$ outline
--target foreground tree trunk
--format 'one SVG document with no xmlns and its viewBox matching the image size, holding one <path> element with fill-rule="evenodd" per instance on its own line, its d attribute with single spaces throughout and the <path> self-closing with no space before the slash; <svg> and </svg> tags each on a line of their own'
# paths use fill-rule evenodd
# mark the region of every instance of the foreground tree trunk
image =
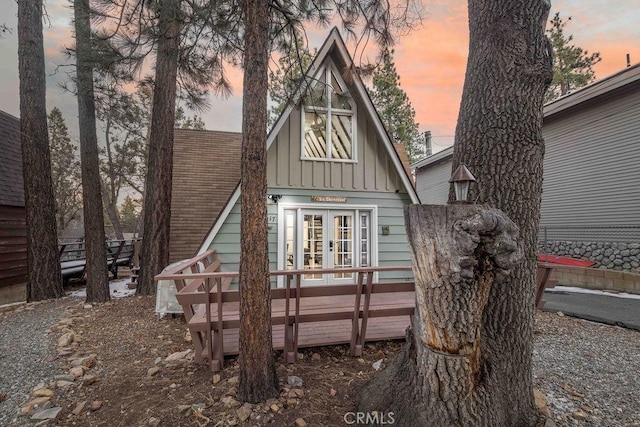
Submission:
<svg viewBox="0 0 640 427">
<path fill-rule="evenodd" d="M 258 402 L 278 396 L 278 381 L 275 368 L 272 343 L 271 313 L 266 206 L 266 163 L 267 95 L 269 6 L 267 1 L 249 0 L 244 3 L 245 38 L 243 96 L 243 134 L 241 168 L 241 246 L 240 269 L 240 334 L 239 361 L 240 365 L 239 396 L 243 401 Z"/>
<path fill-rule="evenodd" d="M 156 291 L 154 276 L 169 264 L 170 208 L 171 204 L 173 147 L 179 44 L 181 24 L 180 10 L 181 0 L 166 0 L 161 4 L 159 22 L 159 35 L 156 63 L 156 71 L 149 138 L 149 150 L 143 209 L 143 237 L 141 251 L 141 270 L 136 295 L 153 295 Z"/>
<path fill-rule="evenodd" d="M 95 113 L 95 106 L 93 82 L 93 61 L 92 57 L 90 11 L 89 0 L 74 0 L 76 47 L 76 64 L 80 146 L 83 196 L 84 232 L 86 247 L 86 254 L 87 302 L 107 302 L 110 298 L 106 254 L 104 220 L 100 181 Z"/>
<path fill-rule="evenodd" d="M 63 297 L 61 272 L 57 240 L 54 193 L 52 184 L 45 95 L 46 91 L 44 54 L 42 30 L 42 0 L 20 0 L 18 4 L 18 43 L 20 87 L 20 120 L 22 157 L 27 227 L 27 261 L 28 265 L 27 302 Z"/>
<path fill-rule="evenodd" d="M 502 210 L 519 226 L 523 258 L 509 276 L 496 278 L 489 288 L 477 338 L 470 342 L 479 347 L 474 367 L 467 355 L 460 357 L 459 368 L 452 370 L 447 363 L 427 364 L 450 355 L 448 339 L 443 349 L 419 349 L 421 329 L 410 331 L 408 348 L 389 367 L 395 369 L 399 379 L 395 381 L 391 373 L 383 374 L 365 387 L 360 395 L 360 408 L 366 410 L 397 410 L 401 425 L 419 425 L 426 422 L 437 425 L 534 425 L 537 415 L 533 404 L 531 367 L 533 311 L 536 265 L 536 244 L 542 183 L 542 165 L 544 150 L 542 135 L 542 99 L 551 78 L 551 50 L 543 31 L 551 4 L 541 0 L 469 0 L 470 50 L 456 135 L 453 168 L 465 163 L 477 179 L 477 186 L 472 187 L 471 200 Z M 456 303 L 449 306 L 446 324 L 435 323 L 427 317 L 422 320 L 430 332 L 436 327 L 448 326 L 454 331 L 468 323 L 469 316 L 479 314 L 461 305 L 461 295 Z M 427 302 L 417 299 L 416 325 L 427 312 Z M 477 273 L 472 285 L 481 288 L 486 278 Z M 391 399 L 377 398 L 380 388 L 397 397 Z M 436 394 L 431 387 L 435 384 L 443 385 Z M 479 259 L 474 255 L 464 264 Z M 393 382 L 388 386 L 384 386 L 384 380 Z M 485 271 L 480 263 L 477 272 Z M 430 256 L 425 252 L 416 256 Z M 467 399 L 460 399 L 467 392 Z"/>
</svg>

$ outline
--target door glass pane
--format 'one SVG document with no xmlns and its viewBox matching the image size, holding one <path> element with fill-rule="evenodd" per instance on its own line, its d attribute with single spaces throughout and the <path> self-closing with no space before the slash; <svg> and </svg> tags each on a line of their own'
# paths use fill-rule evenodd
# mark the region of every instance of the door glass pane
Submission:
<svg viewBox="0 0 640 427">
<path fill-rule="evenodd" d="M 366 267 L 370 266 L 370 235 L 369 218 L 369 214 L 367 213 L 361 215 L 360 220 L 361 243 L 360 247 L 361 261 L 360 267 Z"/>
<path fill-rule="evenodd" d="M 334 215 L 334 268 L 349 268 L 353 267 L 353 215 Z M 339 279 L 352 278 L 352 273 L 334 273 L 334 278 Z"/>
<path fill-rule="evenodd" d="M 295 247 L 295 224 L 296 212 L 293 210 L 286 210 L 285 213 L 285 270 L 291 270 L 295 269 L 296 264 L 295 259 L 296 248 Z"/>
<path fill-rule="evenodd" d="M 304 215 L 303 224 L 303 268 L 311 270 L 323 268 L 323 216 L 319 214 L 308 214 Z M 322 274 L 305 274 L 303 279 L 322 279 Z"/>
</svg>

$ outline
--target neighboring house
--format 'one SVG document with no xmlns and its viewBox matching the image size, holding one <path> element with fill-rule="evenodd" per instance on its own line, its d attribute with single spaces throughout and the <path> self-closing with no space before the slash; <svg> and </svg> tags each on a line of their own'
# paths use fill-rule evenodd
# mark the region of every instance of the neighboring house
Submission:
<svg viewBox="0 0 640 427">
<path fill-rule="evenodd" d="M 0 274 L 0 304 L 22 301 L 26 300 L 27 260 L 26 214 L 24 195 L 20 132 L 20 120 L 4 112 L 0 111 Z"/>
<path fill-rule="evenodd" d="M 640 63 L 587 86 L 545 105 L 543 131 L 546 148 L 544 163 L 544 176 L 541 212 L 541 240 L 545 240 L 541 250 L 560 255 L 575 256 L 596 261 L 598 266 L 630 271 L 639 271 L 640 221 Z M 453 149 L 449 149 L 415 163 L 417 191 L 423 203 L 445 203 L 448 190 L 447 173 L 451 174 L 451 160 Z"/>
<path fill-rule="evenodd" d="M 310 95 L 287 108 L 275 124 L 267 139 L 268 225 L 270 269 L 279 270 L 299 268 L 309 269 L 372 266 L 410 265 L 410 256 L 403 215 L 404 206 L 418 201 L 411 179 L 383 126 L 362 82 L 356 73 L 348 73 L 350 78 L 343 77 L 343 71 L 353 69 L 353 63 L 337 29 L 333 29 L 308 70 L 317 83 Z M 240 189 L 238 185 L 201 243 L 199 253 L 213 247 L 217 250 L 223 271 L 238 271 L 240 255 Z M 320 284 L 328 279 L 319 275 L 308 274 L 303 279 L 305 284 Z M 380 273 L 380 279 L 405 279 L 411 276 L 409 271 L 392 275 Z M 209 162 L 209 168 L 215 169 L 223 166 L 224 158 Z M 209 196 L 213 195 L 208 187 L 200 187 L 201 192 Z M 331 282 L 352 282 L 354 278 L 342 278 Z"/>
<path fill-rule="evenodd" d="M 169 257 L 171 263 L 193 257 L 197 252 L 205 236 L 233 193 L 240 179 L 240 165 L 242 134 L 230 132 L 174 129 L 173 169 Z"/>
</svg>

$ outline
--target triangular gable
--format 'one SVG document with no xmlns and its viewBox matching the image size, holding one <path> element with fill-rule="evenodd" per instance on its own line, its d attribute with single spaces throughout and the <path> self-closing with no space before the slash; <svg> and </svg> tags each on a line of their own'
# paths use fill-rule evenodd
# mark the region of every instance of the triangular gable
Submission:
<svg viewBox="0 0 640 427">
<path fill-rule="evenodd" d="M 355 71 L 352 75 L 351 92 L 355 91 L 361 101 L 362 105 L 387 153 L 412 203 L 419 203 L 418 196 L 410 178 L 381 120 L 359 75 Z M 307 71 L 307 75 L 315 75 L 330 55 L 336 56 L 345 66 L 350 68 L 354 66 L 353 61 L 337 28 L 334 27 L 313 60 Z M 238 186 L 202 243 L 199 253 L 206 251 L 209 247 L 231 211 L 234 205 L 238 202 L 240 194 L 240 184 Z M 300 88 L 293 98 L 294 99 L 281 114 L 267 137 L 267 151 L 270 148 L 302 96 L 302 88 Z"/>
</svg>

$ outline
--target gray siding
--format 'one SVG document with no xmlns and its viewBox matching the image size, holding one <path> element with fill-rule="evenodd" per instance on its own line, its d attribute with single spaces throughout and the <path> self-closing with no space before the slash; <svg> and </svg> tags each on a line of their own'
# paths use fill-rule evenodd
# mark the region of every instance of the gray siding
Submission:
<svg viewBox="0 0 640 427">
<path fill-rule="evenodd" d="M 312 190 L 281 190 L 277 191 L 284 196 L 279 203 L 294 204 L 311 204 L 311 196 L 343 196 L 348 198 L 348 203 L 344 203 L 344 209 L 350 209 L 350 205 L 378 205 L 377 229 L 378 249 L 378 266 L 411 265 L 410 254 L 404 224 L 404 205 L 411 203 L 408 195 L 399 193 L 349 192 L 327 192 Z M 238 201 L 215 237 L 210 247 L 217 249 L 222 271 L 238 271 L 240 254 L 240 202 Z M 277 224 L 273 224 L 268 231 L 270 270 L 277 270 Z M 380 274 L 379 280 L 404 280 L 412 277 L 411 272 L 400 272 L 395 274 L 389 273 Z M 268 214 L 277 214 L 277 205 L 268 203 Z M 389 226 L 389 235 L 382 235 L 381 230 L 384 225 Z M 316 203 L 318 209 L 323 209 L 323 203 Z"/>
<path fill-rule="evenodd" d="M 416 188 L 421 204 L 447 204 L 448 196 L 450 185 L 449 181 L 452 171 L 451 160 L 449 159 L 419 171 L 416 177 Z"/>
<path fill-rule="evenodd" d="M 597 227 L 615 225 L 640 224 L 640 120 L 640 91 L 637 90 L 555 120 L 547 120 L 543 129 L 546 145 L 541 220 L 541 226 L 564 225 Z M 594 231 L 585 230 L 585 239 Z M 583 238 L 574 233 L 574 241 Z"/>
<path fill-rule="evenodd" d="M 294 109 L 285 123 L 268 151 L 267 170 L 267 185 L 272 188 L 293 188 L 356 191 L 364 191 L 407 192 L 383 143 L 379 138 L 372 123 L 368 118 L 364 107 L 358 106 L 357 113 L 357 163 L 325 161 L 301 160 L 301 144 L 302 138 L 300 109 Z"/>
</svg>

